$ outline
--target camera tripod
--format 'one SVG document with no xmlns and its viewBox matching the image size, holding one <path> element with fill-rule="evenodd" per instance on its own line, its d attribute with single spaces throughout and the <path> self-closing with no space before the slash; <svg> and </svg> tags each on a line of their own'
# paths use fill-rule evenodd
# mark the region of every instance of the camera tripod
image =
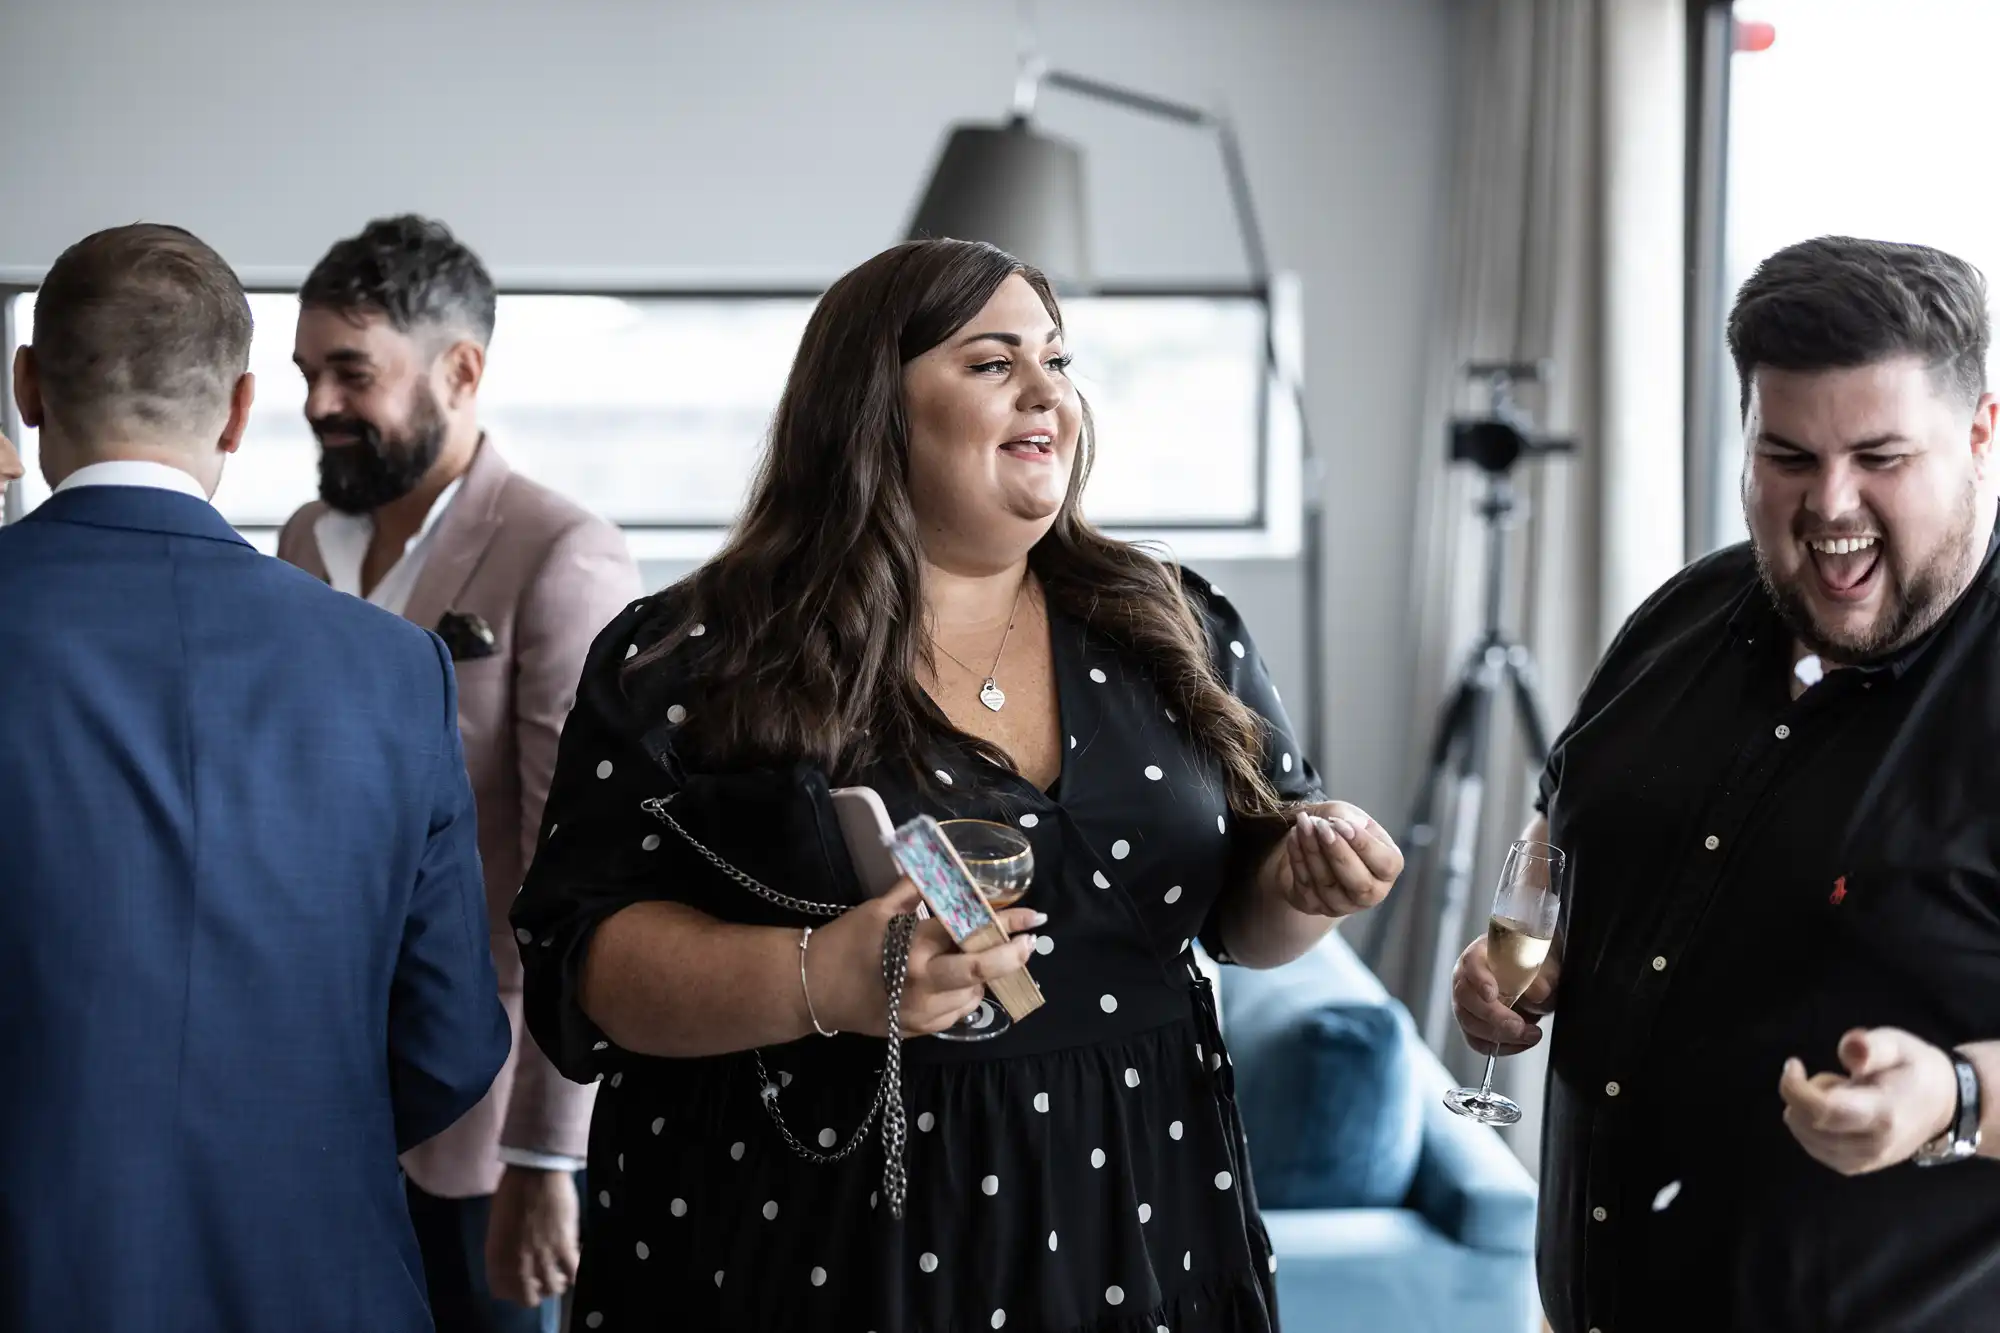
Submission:
<svg viewBox="0 0 2000 1333">
<path fill-rule="evenodd" d="M 1537 776 L 1548 755 L 1548 729 L 1538 700 L 1536 663 L 1526 646 L 1506 635 L 1502 623 L 1507 529 L 1520 506 L 1507 473 L 1524 454 L 1567 452 L 1568 442 L 1534 438 L 1511 400 L 1511 384 L 1517 378 L 1541 378 L 1547 367 L 1536 365 L 1473 365 L 1466 372 L 1488 379 L 1494 401 L 1494 415 L 1484 420 L 1452 423 L 1452 461 L 1475 463 L 1485 475 L 1485 489 L 1475 509 L 1486 530 L 1482 629 L 1441 712 L 1406 838 L 1405 889 L 1390 902 L 1414 903 L 1441 860 L 1444 874 L 1426 941 L 1420 931 L 1411 955 L 1420 958 L 1427 942 L 1431 956 L 1418 1022 L 1426 1044 L 1440 1051 L 1451 1026 L 1450 982 L 1453 965 L 1463 946 L 1462 932 L 1475 868 L 1496 700 L 1505 690 L 1517 710 L 1529 773 Z M 1367 961 L 1373 968 L 1390 933 L 1384 920 L 1371 938 Z M 1438 823 L 1441 810 L 1449 812 L 1450 825 L 1441 844 Z"/>
</svg>

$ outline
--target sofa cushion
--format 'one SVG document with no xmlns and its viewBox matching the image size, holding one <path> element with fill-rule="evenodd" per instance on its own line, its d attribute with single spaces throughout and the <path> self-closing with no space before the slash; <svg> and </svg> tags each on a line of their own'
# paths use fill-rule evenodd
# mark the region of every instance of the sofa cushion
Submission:
<svg viewBox="0 0 2000 1333">
<path fill-rule="evenodd" d="M 1393 999 L 1320 1003 L 1262 1016 L 1272 1020 L 1262 1031 L 1247 1032 L 1241 1008 L 1230 1036 L 1238 1090 L 1259 1201 L 1266 1208 L 1396 1207 L 1405 1203 L 1416 1168 L 1422 1139 L 1421 1089 L 1409 1046 L 1415 1035 L 1405 1010 Z"/>
</svg>

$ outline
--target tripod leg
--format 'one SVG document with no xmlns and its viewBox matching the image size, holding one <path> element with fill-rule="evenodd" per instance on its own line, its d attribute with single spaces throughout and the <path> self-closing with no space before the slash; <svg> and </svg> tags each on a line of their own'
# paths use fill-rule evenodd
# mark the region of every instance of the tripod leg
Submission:
<svg viewBox="0 0 2000 1333">
<path fill-rule="evenodd" d="M 1530 763 L 1538 769 L 1547 762 L 1550 748 L 1549 733 L 1537 695 L 1537 678 L 1533 660 L 1524 647 L 1515 646 L 1510 649 L 1507 660 L 1507 672 L 1529 752 Z"/>
<path fill-rule="evenodd" d="M 1451 1025 L 1450 985 L 1452 968 L 1464 942 L 1461 938 L 1475 864 L 1484 790 L 1484 776 L 1497 664 L 1489 658 L 1485 669 L 1470 683 L 1454 780 L 1455 792 L 1450 836 L 1444 847 L 1445 875 L 1434 919 L 1436 924 L 1420 1029 L 1432 1050 L 1442 1050 Z"/>
<path fill-rule="evenodd" d="M 1405 854 L 1405 868 L 1400 880 L 1403 891 L 1390 896 L 1386 904 L 1370 914 L 1369 932 L 1360 953 L 1364 966 L 1379 973 L 1382 955 L 1393 932 L 1394 918 L 1404 903 L 1428 878 L 1436 836 L 1434 820 L 1439 797 L 1453 770 L 1455 755 L 1464 743 L 1466 718 L 1476 686 L 1476 661 L 1468 664 L 1439 719 L 1425 772 L 1414 802 L 1408 830 L 1400 841 Z"/>
</svg>

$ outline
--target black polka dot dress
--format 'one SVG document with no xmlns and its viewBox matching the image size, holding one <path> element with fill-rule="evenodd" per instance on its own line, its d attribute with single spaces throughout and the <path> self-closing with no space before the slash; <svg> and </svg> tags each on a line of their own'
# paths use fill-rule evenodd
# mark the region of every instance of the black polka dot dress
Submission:
<svg viewBox="0 0 2000 1333">
<path fill-rule="evenodd" d="M 887 1043 L 846 1034 L 715 1058 L 670 1061 L 619 1051 L 577 1007 L 583 949 L 595 924 L 636 901 L 671 898 L 735 923 L 799 926 L 825 923 L 769 904 L 708 861 L 641 803 L 672 793 L 672 816 L 734 869 L 784 893 L 822 903 L 860 902 L 822 773 L 805 765 L 743 772 L 692 772 L 672 743 L 676 726 L 702 704 L 697 680 L 648 717 L 636 716 L 617 680 L 624 661 L 684 622 L 672 589 L 629 610 L 597 642 L 564 735 L 537 859 L 513 914 L 527 971 L 527 1017 L 534 1036 L 572 1079 L 602 1079 L 592 1127 L 583 1259 L 573 1306 L 579 1328 L 935 1333 L 990 1329 L 1191 1333 L 1275 1330 L 1274 1259 L 1256 1207 L 1227 1063 L 1207 986 L 1191 965 L 1191 940 L 1219 952 L 1212 911 L 1251 846 L 1227 808 L 1219 769 L 1199 753 L 1144 671 L 1084 625 L 1055 614 L 1051 627 L 1065 749 L 1061 778 L 1045 793 L 964 751 L 924 756 L 936 782 L 925 792 L 902 770 L 864 774 L 898 823 L 919 813 L 1000 820 L 1026 832 L 1036 852 L 1036 881 L 1023 903 L 1049 914 L 1030 970 L 1047 998 L 1043 1008 L 984 1042 L 913 1038 L 902 1045 L 908 1204 L 900 1222 L 886 1206 L 880 1128 L 842 1156 L 876 1096 Z M 1185 580 L 1211 634 L 1216 672 L 1271 725 L 1267 772 L 1288 799 L 1319 797 L 1250 638 L 1226 600 L 1191 574 Z M 838 1161 L 808 1162 L 780 1136 L 760 1094 L 759 1058 L 797 1146 Z"/>
</svg>

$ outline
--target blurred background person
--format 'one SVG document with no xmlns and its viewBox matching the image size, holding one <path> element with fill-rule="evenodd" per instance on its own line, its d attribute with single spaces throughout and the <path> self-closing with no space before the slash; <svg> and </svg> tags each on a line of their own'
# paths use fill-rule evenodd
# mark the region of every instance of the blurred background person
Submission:
<svg viewBox="0 0 2000 1333">
<path fill-rule="evenodd" d="M 0 534 L 1 806 L 7 813 L 0 877 L 0 1328 L 420 1330 L 430 1326 L 395 1156 L 449 1126 L 482 1097 L 508 1054 L 508 1031 L 487 948 L 473 797 L 461 760 L 451 664 L 437 639 L 256 553 L 209 504 L 228 456 L 238 449 L 252 403 L 250 307 L 234 273 L 213 250 L 180 228 L 143 225 L 96 233 L 65 251 L 40 287 L 33 341 L 16 355 L 15 396 L 54 496 Z"/>
<path fill-rule="evenodd" d="M 5 503 L 8 486 L 24 475 L 24 469 L 20 456 L 11 442 L 4 434 L 0 434 L 0 525 L 6 522 Z"/>
<path fill-rule="evenodd" d="M 379 220 L 331 248 L 302 286 L 294 358 L 307 384 L 306 417 L 320 444 L 320 500 L 297 511 L 280 535 L 279 556 L 333 585 L 437 632 L 451 649 L 459 686 L 459 723 L 478 809 L 493 958 L 514 1034 L 513 1055 L 484 1100 L 449 1131 L 405 1154 L 410 1196 L 439 1330 L 489 1332 L 554 1328 L 578 1258 L 578 1186 L 594 1089 L 563 1080 L 520 1026 L 520 957 L 506 917 L 531 855 L 563 725 L 591 639 L 641 591 L 637 571 L 618 529 L 510 469 L 479 422 L 478 395 L 495 318 L 495 286 L 479 258 L 438 221 L 403 216 Z"/>
<path fill-rule="evenodd" d="M 1272 1252 L 1258 1213 L 1209 988 L 1192 963 L 1191 941 L 1257 968 L 1285 963 L 1387 892 L 1402 859 L 1389 835 L 1350 804 L 1323 801 L 1245 626 L 1207 583 L 1092 529 L 1079 512 L 1093 444 L 1047 280 L 989 244 L 925 240 L 886 251 L 834 283 L 805 330 L 755 491 L 727 549 L 691 577 L 620 617 L 597 644 L 564 739 L 544 840 L 514 914 L 528 967 L 530 1025 L 572 1078 L 608 1076 L 592 1136 L 590 1225 L 575 1309 L 590 1327 L 631 1327 L 663 1316 L 699 1328 L 951 1328 L 1265 1330 L 1276 1326 Z M 872 785 L 898 823 L 920 813 L 996 821 L 1026 834 L 1038 869 L 1023 903 L 1002 913 L 1015 938 L 979 953 L 959 953 L 935 920 L 908 932 L 914 889 L 863 900 L 827 801 L 829 785 Z M 987 1014 L 981 986 L 1032 959 L 1048 1004 L 985 1041 L 901 1044 L 902 1088 L 884 1073 L 889 988 L 912 1037 Z M 889 1124 L 863 1151 L 842 1153 L 878 1098 L 911 1116 L 906 1150 Z M 641 807 L 671 793 L 672 827 Z"/>
</svg>

